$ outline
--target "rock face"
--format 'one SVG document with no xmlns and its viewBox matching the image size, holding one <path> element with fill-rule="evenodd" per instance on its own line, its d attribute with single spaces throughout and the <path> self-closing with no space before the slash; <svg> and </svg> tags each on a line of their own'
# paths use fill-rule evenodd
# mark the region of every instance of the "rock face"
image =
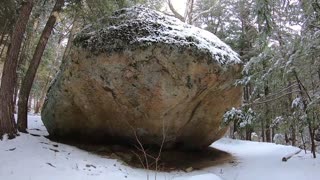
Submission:
<svg viewBox="0 0 320 180">
<path fill-rule="evenodd" d="M 58 139 L 106 143 L 115 143 L 136 144 L 138 139 L 143 145 L 151 145 L 160 146 L 164 141 L 163 148 L 176 148 L 197 149 L 206 147 L 224 135 L 226 129 L 220 127 L 222 116 L 227 109 L 240 103 L 241 95 L 241 88 L 234 86 L 235 80 L 240 77 L 241 63 L 236 53 L 214 35 L 208 32 L 181 22 L 176 19 L 155 11 L 141 7 L 132 8 L 119 10 L 110 17 L 99 22 L 104 27 L 95 29 L 94 26 L 89 26 L 77 36 L 69 59 L 61 66 L 61 70 L 48 92 L 42 113 L 42 119 L 50 135 Z"/>
</svg>

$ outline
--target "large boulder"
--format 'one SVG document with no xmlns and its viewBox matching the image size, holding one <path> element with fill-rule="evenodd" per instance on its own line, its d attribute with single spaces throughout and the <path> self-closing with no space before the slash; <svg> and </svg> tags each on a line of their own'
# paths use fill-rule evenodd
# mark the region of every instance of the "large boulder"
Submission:
<svg viewBox="0 0 320 180">
<path fill-rule="evenodd" d="M 159 146 L 163 143 L 163 148 L 178 148 L 197 149 L 206 147 L 224 135 L 226 129 L 220 126 L 222 117 L 225 111 L 231 107 L 239 104 L 241 97 L 241 87 L 235 87 L 235 81 L 241 74 L 241 62 L 235 52 L 228 46 L 211 33 L 183 23 L 177 19 L 143 7 L 134 7 L 117 11 L 109 18 L 100 20 L 97 24 L 86 27 L 76 38 L 69 58 L 61 67 L 61 71 L 49 89 L 42 113 L 42 119 L 51 137 L 63 140 L 78 140 L 84 142 L 115 143 L 133 144 L 138 142 L 144 145 L 154 145 Z"/>
</svg>

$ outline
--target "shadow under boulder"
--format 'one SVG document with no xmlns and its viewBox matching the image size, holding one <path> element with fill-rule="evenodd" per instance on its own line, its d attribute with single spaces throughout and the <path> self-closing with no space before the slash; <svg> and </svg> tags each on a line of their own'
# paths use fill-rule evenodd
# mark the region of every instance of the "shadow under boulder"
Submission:
<svg viewBox="0 0 320 180">
<path fill-rule="evenodd" d="M 188 172 L 214 166 L 225 164 L 235 164 L 237 159 L 229 153 L 215 148 L 209 147 L 199 150 L 190 151 L 186 150 L 173 149 L 167 150 L 162 150 L 155 148 L 147 148 L 143 150 L 138 147 L 133 147 L 114 145 L 103 145 L 73 144 L 80 148 L 103 157 L 119 160 L 126 164 L 137 168 L 153 170 L 165 172 L 182 170 Z"/>
</svg>

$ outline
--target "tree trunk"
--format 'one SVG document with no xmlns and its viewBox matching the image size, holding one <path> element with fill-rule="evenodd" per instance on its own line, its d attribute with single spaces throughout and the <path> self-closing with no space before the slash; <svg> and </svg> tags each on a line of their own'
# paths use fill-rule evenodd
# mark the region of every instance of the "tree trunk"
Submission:
<svg viewBox="0 0 320 180">
<path fill-rule="evenodd" d="M 314 140 L 314 131 L 311 125 L 311 123 L 309 119 L 308 121 L 308 128 L 310 136 L 311 146 L 311 152 L 313 153 L 313 157 L 316 158 L 316 146 Z"/>
<path fill-rule="evenodd" d="M 305 153 L 307 153 L 306 148 L 306 146 L 305 141 L 303 136 L 303 132 L 300 133 L 303 145 L 303 146 Z"/>
<path fill-rule="evenodd" d="M 311 101 L 312 101 L 311 97 L 309 96 L 308 92 L 305 87 L 300 80 L 296 71 L 293 72 L 297 82 L 298 82 L 300 93 L 300 94 L 303 99 L 303 103 L 304 111 L 307 115 L 308 114 L 307 109 L 308 104 L 306 98 L 304 98 L 304 96 L 303 92 L 305 92 L 306 95 L 310 102 Z M 310 117 L 307 117 L 307 121 L 310 138 L 311 144 L 311 152 L 313 153 L 313 157 L 316 158 L 316 148 L 315 144 L 314 139 L 315 132 L 311 122 Z"/>
<path fill-rule="evenodd" d="M 296 145 L 296 124 L 294 118 L 290 124 L 290 133 L 291 141 L 291 145 L 294 146 Z M 293 101 L 293 94 L 291 93 L 288 96 L 288 107 L 287 107 L 289 112 L 291 113 L 289 114 L 293 114 L 294 112 L 294 111 L 291 106 L 291 102 Z M 289 77 L 288 82 L 289 80 L 288 87 L 289 87 L 288 91 L 290 92 L 294 91 L 293 90 L 292 86 L 293 84 L 291 80 L 290 79 Z"/>
<path fill-rule="evenodd" d="M 28 104 L 27 111 L 29 112 L 30 109 L 31 111 L 32 105 L 33 95 L 31 92 L 28 100 Z"/>
<path fill-rule="evenodd" d="M 25 76 L 22 82 L 19 96 L 18 107 L 18 130 L 22 132 L 26 132 L 27 126 L 27 107 L 28 99 L 32 86 L 34 79 L 44 51 L 47 43 L 58 17 L 63 5 L 64 5 L 64 0 L 57 0 L 55 5 L 48 20 L 44 29 L 42 33 L 38 44 Z"/>
<path fill-rule="evenodd" d="M 285 138 L 286 146 L 289 142 L 289 140 L 287 132 L 285 134 Z"/>
<path fill-rule="evenodd" d="M 319 80 L 320 83 L 320 68 L 318 68 L 317 72 Z"/>
<path fill-rule="evenodd" d="M 16 101 L 18 96 L 18 92 L 19 90 L 17 86 L 17 81 L 14 89 L 14 93 L 13 100 L 14 110 L 13 108 L 14 113 L 17 113 L 16 105 Z"/>
<path fill-rule="evenodd" d="M 36 97 L 38 98 L 34 98 L 34 104 L 33 111 L 34 109 L 34 114 L 38 114 L 40 111 L 40 97 Z"/>
<path fill-rule="evenodd" d="M 248 127 L 246 127 L 246 140 L 251 141 L 252 140 L 251 137 L 252 132 L 252 128 Z"/>
<path fill-rule="evenodd" d="M 194 0 L 187 0 L 185 12 L 184 16 L 185 22 L 189 24 L 193 24 L 193 12 Z"/>
<path fill-rule="evenodd" d="M 266 142 L 271 142 L 271 138 L 270 121 L 270 109 L 268 103 L 265 103 L 265 119 L 264 117 L 265 121 L 265 138 Z M 264 82 L 264 94 L 266 98 L 268 96 L 270 91 L 269 88 L 268 82 L 266 82 L 268 81 Z M 262 62 L 263 68 L 264 72 L 265 71 L 267 67 L 266 62 L 264 61 Z"/>
<path fill-rule="evenodd" d="M 6 38 L 6 40 L 4 40 L 3 48 L 1 50 L 0 55 L 0 59 L 1 59 L 5 51 L 4 51 L 8 43 L 7 43 L 9 40 L 9 34 Z"/>
<path fill-rule="evenodd" d="M 296 129 L 292 124 L 291 126 L 291 145 L 294 146 L 296 145 Z"/>
<path fill-rule="evenodd" d="M 41 97 L 40 97 L 36 99 L 34 109 L 34 114 L 36 114 L 40 113 L 41 103 Z"/>
<path fill-rule="evenodd" d="M 1 78 L 0 99 L 0 136 L 1 138 L 4 134 L 8 134 L 10 139 L 11 138 L 15 137 L 16 133 L 16 128 L 13 111 L 14 107 L 13 101 L 14 89 L 16 82 L 16 72 L 19 53 L 23 39 L 24 34 L 26 30 L 28 20 L 32 10 L 33 6 L 33 0 L 27 0 L 23 1 L 20 13 L 15 25 L 12 36 L 10 46 L 8 50 L 6 60 L 4 65 L 2 79 Z"/>
<path fill-rule="evenodd" d="M 265 123 L 266 121 L 265 128 L 265 138 L 266 142 L 271 142 L 271 133 L 270 124 L 269 115 L 270 111 L 268 105 L 266 105 L 266 112 L 265 117 L 266 115 L 265 121 L 266 119 Z"/>
<path fill-rule="evenodd" d="M 37 106 L 37 108 L 35 110 L 35 114 L 39 113 L 42 108 L 43 104 L 45 100 L 47 89 L 48 91 L 48 86 L 51 84 L 49 84 L 51 80 L 51 73 L 52 75 L 54 70 L 52 69 L 49 73 L 48 78 L 47 76 L 46 82 L 44 86 L 41 91 Z M 57 59 L 56 60 L 57 62 Z"/>
<path fill-rule="evenodd" d="M 235 120 L 233 126 L 233 135 L 232 139 L 236 139 L 235 132 L 239 133 L 238 130 L 238 124 L 237 126 L 238 122 L 239 121 Z"/>
<path fill-rule="evenodd" d="M 261 119 L 261 132 L 262 142 L 265 142 L 265 128 L 264 121 L 265 120 Z"/>
<path fill-rule="evenodd" d="M 0 45 L 1 46 L 5 38 L 5 35 L 7 31 L 7 22 L 9 21 L 6 21 L 2 32 L 1 34 Z M 1 59 L 1 55 L 0 57 Z M 4 48 L 4 47 L 3 46 L 3 48 Z"/>
<path fill-rule="evenodd" d="M 309 128 L 308 126 L 310 134 L 311 146 L 311 150 L 313 154 L 313 157 L 316 158 L 316 151 L 315 136 L 315 131 L 316 129 L 311 125 L 314 124 L 315 115 L 313 111 L 313 118 L 312 116 L 313 123 L 311 123 L 309 120 Z"/>
<path fill-rule="evenodd" d="M 21 52 L 19 58 L 17 69 L 18 74 L 17 75 L 17 79 L 15 87 L 14 102 L 15 105 L 17 105 L 16 103 L 20 86 L 21 82 L 21 79 L 25 73 L 24 67 L 27 61 L 29 61 L 30 57 L 30 52 L 32 48 L 32 41 L 34 40 L 34 36 L 36 33 L 39 27 L 40 22 L 39 24 L 40 13 L 37 12 L 33 19 L 30 20 L 30 24 L 32 24 L 32 26 L 31 30 L 27 30 L 26 35 Z M 14 110 L 16 114 L 16 109 L 14 109 Z"/>
<path fill-rule="evenodd" d="M 74 38 L 74 36 L 79 25 L 79 17 L 77 11 L 74 16 L 74 19 L 72 23 L 72 28 L 71 28 L 67 44 L 65 50 L 63 54 L 62 61 L 65 61 L 66 57 L 68 57 L 69 54 L 71 50 L 71 46 Z"/>
<path fill-rule="evenodd" d="M 274 142 L 275 131 L 275 127 L 272 127 L 271 130 L 272 130 L 271 137 L 271 141 Z"/>
<path fill-rule="evenodd" d="M 39 113 L 41 110 L 44 103 L 46 97 L 46 93 L 50 84 L 51 79 L 52 80 L 51 76 L 57 73 L 57 71 L 55 68 L 51 68 L 47 77 L 45 81 L 45 83 L 42 89 L 41 90 L 40 96 L 38 101 L 38 105 L 36 106 L 35 113 Z M 59 59 L 61 58 L 61 54 L 60 50 L 62 47 L 62 42 L 64 35 L 65 34 L 61 34 L 59 38 L 58 44 L 57 51 L 55 55 L 55 59 L 53 61 L 51 66 L 53 67 L 57 67 L 59 63 Z M 62 57 L 62 61 L 64 61 L 63 59 L 67 56 L 67 52 L 66 51 L 71 48 L 71 42 L 73 38 L 75 26 L 74 21 L 75 23 L 75 19 L 74 19 L 72 28 L 70 33 L 68 42 Z"/>
</svg>

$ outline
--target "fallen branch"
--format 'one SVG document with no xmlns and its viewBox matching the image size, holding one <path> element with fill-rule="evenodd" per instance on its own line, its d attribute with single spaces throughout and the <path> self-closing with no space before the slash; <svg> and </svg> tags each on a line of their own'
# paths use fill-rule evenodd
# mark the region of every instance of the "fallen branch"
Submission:
<svg viewBox="0 0 320 180">
<path fill-rule="evenodd" d="M 285 162 L 295 155 L 300 153 L 302 150 L 303 149 L 300 149 L 295 152 L 290 154 L 289 154 L 282 158 L 282 161 Z"/>
</svg>

